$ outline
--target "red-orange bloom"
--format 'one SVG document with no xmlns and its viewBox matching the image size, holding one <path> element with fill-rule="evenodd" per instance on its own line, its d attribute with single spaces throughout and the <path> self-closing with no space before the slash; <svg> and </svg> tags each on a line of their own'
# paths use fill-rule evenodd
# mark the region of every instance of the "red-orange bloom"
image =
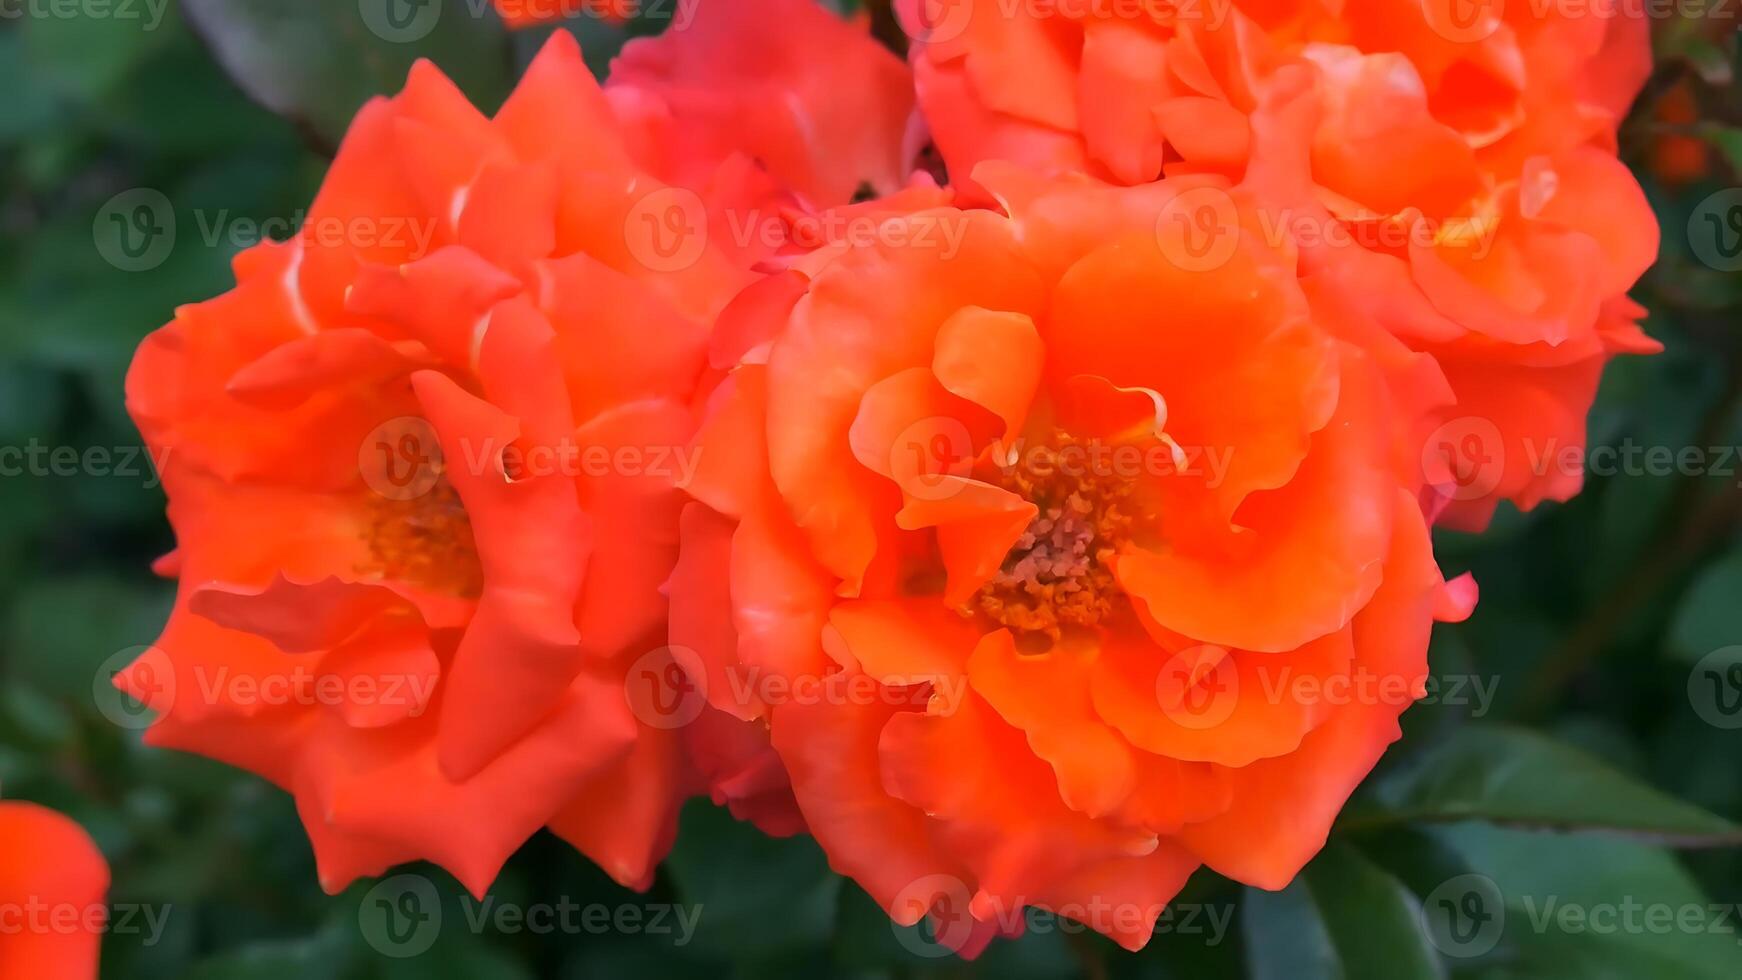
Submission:
<svg viewBox="0 0 1742 980">
<path fill-rule="evenodd" d="M 0 976 L 46 980 L 96 980 L 99 952 L 106 916 L 106 896 L 110 879 L 108 865 L 87 833 L 70 819 L 40 806 L 18 802 L 0 803 L 0 908 L 7 910 L 6 928 L 0 931 Z"/>
<path fill-rule="evenodd" d="M 1527 5 L 1370 0 L 1333 4 L 1241 0 L 1227 5 L 1065 3 L 1006 15 L 967 1 L 937 5 L 912 0 L 901 7 L 916 43 L 914 63 L 921 107 L 955 180 L 974 198 L 984 194 L 966 179 L 980 161 L 1003 158 L 1043 173 L 1082 172 L 1113 183 L 1140 184 L 1167 175 L 1216 172 L 1259 191 L 1272 236 L 1296 238 L 1307 273 L 1338 278 L 1393 334 L 1441 359 L 1458 401 L 1423 454 L 1437 509 L 1447 521 L 1479 528 L 1502 498 L 1526 507 L 1577 492 L 1578 467 L 1540 465 L 1543 459 L 1583 448 L 1583 425 L 1603 363 L 1615 353 L 1655 350 L 1634 324 L 1641 312 L 1621 298 L 1655 256 L 1656 224 L 1634 179 L 1614 157 L 1614 128 L 1650 69 L 1646 22 L 1611 3 L 1544 16 Z"/>
<path fill-rule="evenodd" d="M 1690 183 L 1708 175 L 1711 171 L 1712 148 L 1705 139 L 1682 132 L 1671 131 L 1659 136 L 1651 146 L 1651 171 L 1661 181 L 1674 185 Z M 1660 97 L 1653 110 L 1654 120 L 1667 130 L 1687 130 L 1699 121 L 1699 107 L 1691 82 L 1685 78 Z"/>
<path fill-rule="evenodd" d="M 858 194 L 887 195 L 906 185 L 912 153 L 904 143 L 915 108 L 911 76 L 900 59 L 869 37 L 864 21 L 846 22 L 813 0 L 735 0 L 683 7 L 686 18 L 656 37 L 632 40 L 612 64 L 606 90 L 624 121 L 645 132 L 649 144 L 641 151 L 654 175 L 674 184 L 705 189 L 738 205 L 786 200 L 814 209 L 846 204 Z"/>
<path fill-rule="evenodd" d="M 672 638 L 711 704 L 744 719 L 767 718 L 805 818 L 836 869 L 852 876 L 902 924 L 938 912 L 946 943 L 970 953 L 1028 906 L 1052 908 L 1137 948 L 1184 879 L 1202 862 L 1252 885 L 1282 887 L 1321 846 L 1342 803 L 1398 733 L 1397 715 L 1421 694 L 1432 620 L 1464 614 L 1475 596 L 1467 581 L 1448 588 L 1431 555 L 1417 467 L 1406 458 L 1397 430 L 1446 393 L 1431 363 L 1404 350 L 1359 313 L 1302 291 L 1291 249 L 1267 245 L 1248 197 L 1205 178 L 1120 190 L 983 168 L 976 175 L 1011 215 L 940 208 L 889 219 L 875 241 L 818 258 L 742 297 L 727 316 L 771 325 L 712 394 L 673 592 Z M 1204 197 L 1238 203 L 1230 236 L 1201 249 L 1189 219 Z M 1407 374 L 1421 397 L 1406 404 L 1390 393 Z"/>
<path fill-rule="evenodd" d="M 120 679 L 163 715 L 147 738 L 249 768 L 294 793 L 329 890 L 411 859 L 434 860 L 481 894 L 513 849 L 546 824 L 625 884 L 644 887 L 671 840 L 678 802 L 700 788 L 677 733 L 637 722 L 623 694 L 630 667 L 664 644 L 666 601 L 660 592 L 676 556 L 679 494 L 707 325 L 747 277 L 700 238 L 669 250 L 654 215 L 670 191 L 635 165 L 571 36 L 558 31 L 494 120 L 480 115 L 432 65 L 419 63 L 402 94 L 362 109 L 297 237 L 241 254 L 234 291 L 188 308 L 142 345 L 128 380 L 128 406 L 149 443 L 172 460 L 164 479 L 179 547 L 168 567 L 182 583 L 177 607 L 159 645 Z"/>
</svg>

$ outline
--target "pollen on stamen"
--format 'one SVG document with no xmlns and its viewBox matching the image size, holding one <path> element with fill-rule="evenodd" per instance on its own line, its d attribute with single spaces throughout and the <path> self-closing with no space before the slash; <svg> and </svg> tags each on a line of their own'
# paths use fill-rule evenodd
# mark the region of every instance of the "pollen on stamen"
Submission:
<svg viewBox="0 0 1742 980">
<path fill-rule="evenodd" d="M 962 612 L 981 615 L 1023 637 L 1045 636 L 1057 641 L 1067 627 L 1093 627 L 1114 612 L 1125 599 L 1111 570 L 1112 558 L 1129 538 L 1137 516 L 1133 505 L 1134 487 L 1129 481 L 1096 471 L 1090 451 L 1067 434 L 1056 433 L 1050 445 L 1030 456 L 1024 465 L 1000 471 L 996 482 L 1036 504 L 1040 511 L 1009 552 L 997 573 L 982 587 Z"/>
<path fill-rule="evenodd" d="M 404 581 L 427 589 L 466 598 L 474 598 L 482 592 L 482 571 L 470 521 L 457 490 L 443 477 L 426 494 L 402 501 L 373 495 L 367 499 L 363 533 L 371 559 L 360 572 L 385 579 Z"/>
</svg>

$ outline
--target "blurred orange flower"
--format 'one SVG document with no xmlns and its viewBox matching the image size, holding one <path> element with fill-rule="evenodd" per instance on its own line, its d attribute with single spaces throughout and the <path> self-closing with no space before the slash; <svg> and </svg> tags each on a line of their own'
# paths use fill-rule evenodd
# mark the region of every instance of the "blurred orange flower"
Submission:
<svg viewBox="0 0 1742 980">
<path fill-rule="evenodd" d="M 6 927 L 0 931 L 0 976 L 46 980 L 95 980 L 98 974 L 99 950 L 107 917 L 106 895 L 110 880 L 108 865 L 88 834 L 72 820 L 45 808 L 23 802 L 0 802 L 0 907 L 7 911 Z"/>
<path fill-rule="evenodd" d="M 1670 133 L 1657 138 L 1651 148 L 1651 171 L 1661 180 L 1671 185 L 1687 184 L 1707 176 L 1711 172 L 1712 149 L 1706 141 L 1696 136 L 1679 133 Z M 1691 81 L 1684 78 L 1660 97 L 1653 110 L 1654 120 L 1667 127 L 1691 127 L 1699 120 L 1699 108 Z"/>
<path fill-rule="evenodd" d="M 1354 313 L 1319 306 L 1297 284 L 1292 252 L 1267 244 L 1246 197 L 1213 178 L 1189 178 L 1123 190 L 984 167 L 976 175 L 1010 211 L 923 210 L 884 226 L 882 240 L 818 256 L 741 300 L 729 315 L 769 324 L 711 395 L 673 589 L 672 637 L 713 707 L 745 719 L 767 719 L 805 818 L 837 869 L 854 877 L 902 924 L 933 911 L 952 923 L 945 942 L 971 954 L 1025 906 L 1051 907 L 1136 949 L 1148 939 L 1156 916 L 1200 862 L 1255 886 L 1282 887 L 1321 846 L 1342 803 L 1398 733 L 1397 716 L 1421 694 L 1431 622 L 1467 613 L 1474 587 L 1445 584 L 1431 556 L 1417 470 L 1404 463 L 1393 429 L 1432 401 L 1398 402 L 1386 380 L 1396 371 L 1449 398 L 1430 361 L 1409 354 Z M 1190 217 L 1204 199 L 1228 202 L 1231 232 L 1221 241 L 1199 242 Z M 1340 701 L 1321 692 L 1359 686 L 1384 693 Z"/>
</svg>

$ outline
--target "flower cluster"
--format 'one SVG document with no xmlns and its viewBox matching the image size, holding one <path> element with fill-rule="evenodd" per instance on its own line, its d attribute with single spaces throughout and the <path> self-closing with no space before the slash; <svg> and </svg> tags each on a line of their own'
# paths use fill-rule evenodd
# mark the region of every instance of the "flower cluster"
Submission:
<svg viewBox="0 0 1742 980">
<path fill-rule="evenodd" d="M 908 61 L 811 0 L 704 0 L 692 20 L 626 46 L 601 87 L 559 29 L 496 116 L 486 119 L 430 64 L 357 115 L 308 220 L 398 217 L 431 231 L 419 241 L 344 241 L 304 234 L 240 254 L 232 292 L 186 308 L 141 346 L 127 384 L 132 417 L 162 458 L 178 548 L 158 566 L 181 585 L 164 637 L 117 682 L 160 714 L 147 739 L 249 768 L 294 794 L 329 891 L 411 860 L 435 861 L 479 894 L 527 837 L 547 826 L 629 887 L 649 885 L 687 797 L 703 793 L 774 835 L 806 832 L 902 925 L 933 916 L 940 940 L 971 956 L 1031 907 L 1054 909 L 1137 949 L 1186 878 L 1202 866 L 1260 888 L 1283 888 L 1323 845 L 1340 808 L 1399 734 L 1398 716 L 1425 692 L 1430 629 L 1471 613 L 1475 583 L 1442 575 L 1429 538 L 1435 524 L 1479 530 L 1504 500 L 1524 509 L 1577 492 L 1577 474 L 1532 470 L 1530 445 L 1579 445 L 1599 375 L 1610 356 L 1654 350 L 1626 293 L 1655 255 L 1655 221 L 1614 147 L 1618 120 L 1650 68 L 1643 23 L 1599 2 L 1562 12 L 1494 1 L 1448 10 L 1415 0 L 1017 3 L 899 0 Z"/>
</svg>

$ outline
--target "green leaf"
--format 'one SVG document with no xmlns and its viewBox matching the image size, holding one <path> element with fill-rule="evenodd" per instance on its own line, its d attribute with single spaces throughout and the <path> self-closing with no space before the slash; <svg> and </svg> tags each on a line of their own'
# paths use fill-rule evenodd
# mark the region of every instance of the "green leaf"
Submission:
<svg viewBox="0 0 1742 980">
<path fill-rule="evenodd" d="M 349 938 L 339 929 L 330 927 L 318 934 L 301 939 L 250 944 L 204 961 L 187 975 L 189 980 L 300 980 L 307 977 L 341 975 L 350 960 Z"/>
<path fill-rule="evenodd" d="M 1348 845 L 1334 845 L 1322 853 L 1290 887 L 1276 894 L 1249 888 L 1244 905 L 1243 922 L 1249 977 L 1255 980 L 1432 980 L 1445 977 L 1444 965 L 1432 947 L 1422 923 L 1420 903 L 1401 882 Z"/>
<path fill-rule="evenodd" d="M 1742 550 L 1720 559 L 1704 569 L 1684 595 L 1674 618 L 1669 635 L 1671 649 L 1681 657 L 1693 662 L 1723 647 L 1742 644 L 1742 607 L 1735 598 L 1742 595 Z"/>
<path fill-rule="evenodd" d="M 167 617 L 171 597 L 165 584 L 135 584 L 99 575 L 88 575 L 75 578 L 49 579 L 20 592 L 9 613 L 5 633 L 10 660 L 9 679 L 65 703 L 78 705 L 94 716 L 93 690 L 100 668 L 121 653 L 153 643 Z"/>
<path fill-rule="evenodd" d="M 0 89 L 9 93 L 9 97 L 0 103 L 0 143 L 7 143 L 49 126 L 55 121 L 55 106 L 45 86 L 31 84 L 33 77 L 32 67 L 26 61 L 23 32 L 0 32 Z"/>
<path fill-rule="evenodd" d="M 1706 140 L 1713 144 L 1729 164 L 1734 173 L 1742 176 L 1742 129 L 1734 127 L 1713 125 L 1705 128 L 1702 133 Z"/>
<path fill-rule="evenodd" d="M 1707 980 L 1742 976 L 1742 949 L 1736 933 L 1735 905 L 1713 905 L 1671 853 L 1615 838 L 1508 830 L 1479 823 L 1436 829 L 1435 835 L 1463 854 L 1470 867 L 1480 868 L 1498 917 L 1489 927 L 1499 946 L 1489 951 L 1480 946 L 1481 980 L 1632 980 L 1643 977 Z"/>
<path fill-rule="evenodd" d="M 705 952 L 756 956 L 831 943 L 842 879 L 830 872 L 821 850 L 810 838 L 773 839 L 736 820 L 724 809 L 698 801 L 685 809 L 678 838 L 667 865 L 684 904 L 702 909 L 694 945 Z"/>
<path fill-rule="evenodd" d="M 301 0 L 295 4 L 271 0 L 184 0 L 184 12 L 195 31 L 207 41 L 218 61 L 244 91 L 267 108 L 296 122 L 327 147 L 335 147 L 358 109 L 371 97 L 400 91 L 412 64 L 419 58 L 430 58 L 477 104 L 491 110 L 507 92 L 509 60 L 502 28 L 488 6 L 464 0 Z"/>
<path fill-rule="evenodd" d="M 173 8 L 161 0 L 141 1 L 129 5 L 116 4 L 112 16 L 42 16 L 25 18 L 23 30 L 25 58 L 35 84 L 47 92 L 80 106 L 116 89 L 153 50 L 168 41 L 174 31 L 165 29 L 165 20 L 173 16 Z"/>
<path fill-rule="evenodd" d="M 1526 730 L 1500 725 L 1469 725 L 1377 786 L 1373 797 L 1377 802 L 1349 812 L 1344 830 L 1409 821 L 1434 822 L 1477 820 L 1530 827 L 1606 831 L 1677 844 L 1708 845 L 1742 841 L 1742 829 L 1722 818 L 1652 788 L 1581 751 Z"/>
</svg>

